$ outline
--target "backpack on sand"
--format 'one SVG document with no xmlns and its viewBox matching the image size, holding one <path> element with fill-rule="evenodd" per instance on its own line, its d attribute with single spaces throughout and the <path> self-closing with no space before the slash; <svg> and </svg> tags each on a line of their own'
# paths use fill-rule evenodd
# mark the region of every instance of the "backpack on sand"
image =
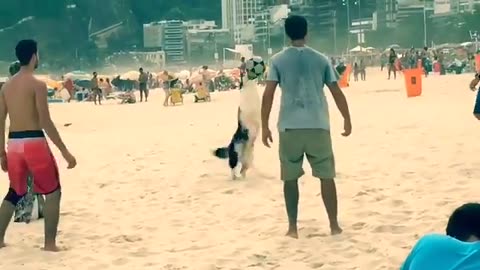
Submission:
<svg viewBox="0 0 480 270">
<path fill-rule="evenodd" d="M 29 175 L 27 182 L 27 194 L 17 203 L 14 215 L 14 222 L 23 223 L 23 222 L 28 224 L 29 222 L 43 218 L 44 199 L 42 195 L 35 194 L 33 191 L 33 178 Z"/>
</svg>

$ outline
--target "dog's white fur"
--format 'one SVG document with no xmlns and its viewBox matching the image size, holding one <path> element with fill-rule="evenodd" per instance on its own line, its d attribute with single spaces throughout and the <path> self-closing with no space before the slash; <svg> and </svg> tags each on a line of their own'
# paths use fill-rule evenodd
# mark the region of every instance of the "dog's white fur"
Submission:
<svg viewBox="0 0 480 270">
<path fill-rule="evenodd" d="M 248 131 L 248 142 L 244 146 L 241 152 L 240 166 L 241 166 L 240 170 L 242 177 L 245 177 L 246 171 L 252 166 L 254 154 L 254 147 L 255 141 L 260 131 L 261 121 L 261 102 L 257 86 L 257 82 L 253 79 L 244 81 L 243 89 L 240 90 L 239 119 L 241 123 Z M 236 178 L 234 169 L 233 177 Z"/>
</svg>

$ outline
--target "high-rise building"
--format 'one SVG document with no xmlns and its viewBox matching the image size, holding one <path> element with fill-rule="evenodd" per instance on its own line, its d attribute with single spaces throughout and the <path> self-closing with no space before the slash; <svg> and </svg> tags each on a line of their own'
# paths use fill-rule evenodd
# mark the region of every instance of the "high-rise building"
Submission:
<svg viewBox="0 0 480 270">
<path fill-rule="evenodd" d="M 186 39 L 187 29 L 186 25 L 183 21 L 176 20 L 162 21 L 143 25 L 144 33 L 144 48 L 159 48 L 166 53 L 166 62 L 170 64 L 173 63 L 184 63 L 186 60 Z"/>
<path fill-rule="evenodd" d="M 222 28 L 231 30 L 232 37 L 236 44 L 240 44 L 254 40 L 255 37 L 257 14 L 265 9 L 265 0 L 222 0 Z"/>
<path fill-rule="evenodd" d="M 334 23 L 336 16 L 336 4 L 337 4 L 335 0 L 306 0 L 302 1 L 296 1 L 290 5 L 291 13 L 304 16 L 309 22 L 310 27 L 314 32 L 319 33 L 329 33 L 333 31 Z"/>
<path fill-rule="evenodd" d="M 382 30 L 380 29 L 395 27 L 397 18 L 398 4 L 397 0 L 376 0 L 376 21 L 377 29 Z"/>
</svg>

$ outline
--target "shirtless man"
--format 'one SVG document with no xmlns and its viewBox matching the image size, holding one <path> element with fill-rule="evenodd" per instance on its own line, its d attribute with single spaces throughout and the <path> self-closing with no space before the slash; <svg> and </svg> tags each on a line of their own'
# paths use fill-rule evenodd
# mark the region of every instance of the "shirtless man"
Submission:
<svg viewBox="0 0 480 270">
<path fill-rule="evenodd" d="M 21 70 L 5 84 L 0 92 L 0 160 L 2 170 L 9 173 L 10 187 L 0 207 L 0 248 L 5 246 L 5 234 L 14 212 L 15 206 L 27 191 L 27 175 L 33 176 L 34 182 L 34 192 L 47 196 L 44 208 L 45 228 L 44 251 L 59 251 L 56 242 L 56 238 L 59 219 L 61 191 L 56 162 L 51 152 L 44 134 L 43 129 L 67 161 L 69 169 L 76 167 L 76 159 L 69 151 L 63 142 L 50 116 L 47 99 L 47 87 L 45 83 L 36 79 L 33 74 L 38 64 L 38 58 L 37 43 L 32 40 L 21 40 L 16 47 L 16 55 L 21 65 Z M 5 124 L 7 115 L 9 115 L 10 123 L 7 147 L 5 152 Z"/>
<path fill-rule="evenodd" d="M 97 96 L 99 105 L 101 105 L 102 92 L 99 86 L 99 82 L 97 72 L 93 72 L 93 76 L 91 80 L 91 86 L 93 98 L 94 104 L 97 105 Z"/>
<path fill-rule="evenodd" d="M 148 95 L 149 93 L 147 83 L 148 85 L 148 74 L 145 72 L 144 72 L 143 68 L 140 68 L 139 71 L 139 79 L 138 77 L 139 84 L 140 98 L 140 102 L 144 101 L 143 100 L 144 95 L 145 97 L 145 102 L 149 101 L 148 100 Z"/>
</svg>

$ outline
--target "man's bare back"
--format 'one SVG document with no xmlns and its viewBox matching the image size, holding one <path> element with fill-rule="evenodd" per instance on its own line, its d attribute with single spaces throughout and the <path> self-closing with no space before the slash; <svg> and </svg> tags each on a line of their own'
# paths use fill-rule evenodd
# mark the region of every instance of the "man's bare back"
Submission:
<svg viewBox="0 0 480 270">
<path fill-rule="evenodd" d="M 48 91 L 45 83 L 35 78 L 32 74 L 21 72 L 14 76 L 7 82 L 3 85 L 2 92 L 10 121 L 9 131 L 41 130 L 42 128 L 39 121 L 38 111 L 36 106 L 35 93 L 37 91 Z"/>
</svg>

